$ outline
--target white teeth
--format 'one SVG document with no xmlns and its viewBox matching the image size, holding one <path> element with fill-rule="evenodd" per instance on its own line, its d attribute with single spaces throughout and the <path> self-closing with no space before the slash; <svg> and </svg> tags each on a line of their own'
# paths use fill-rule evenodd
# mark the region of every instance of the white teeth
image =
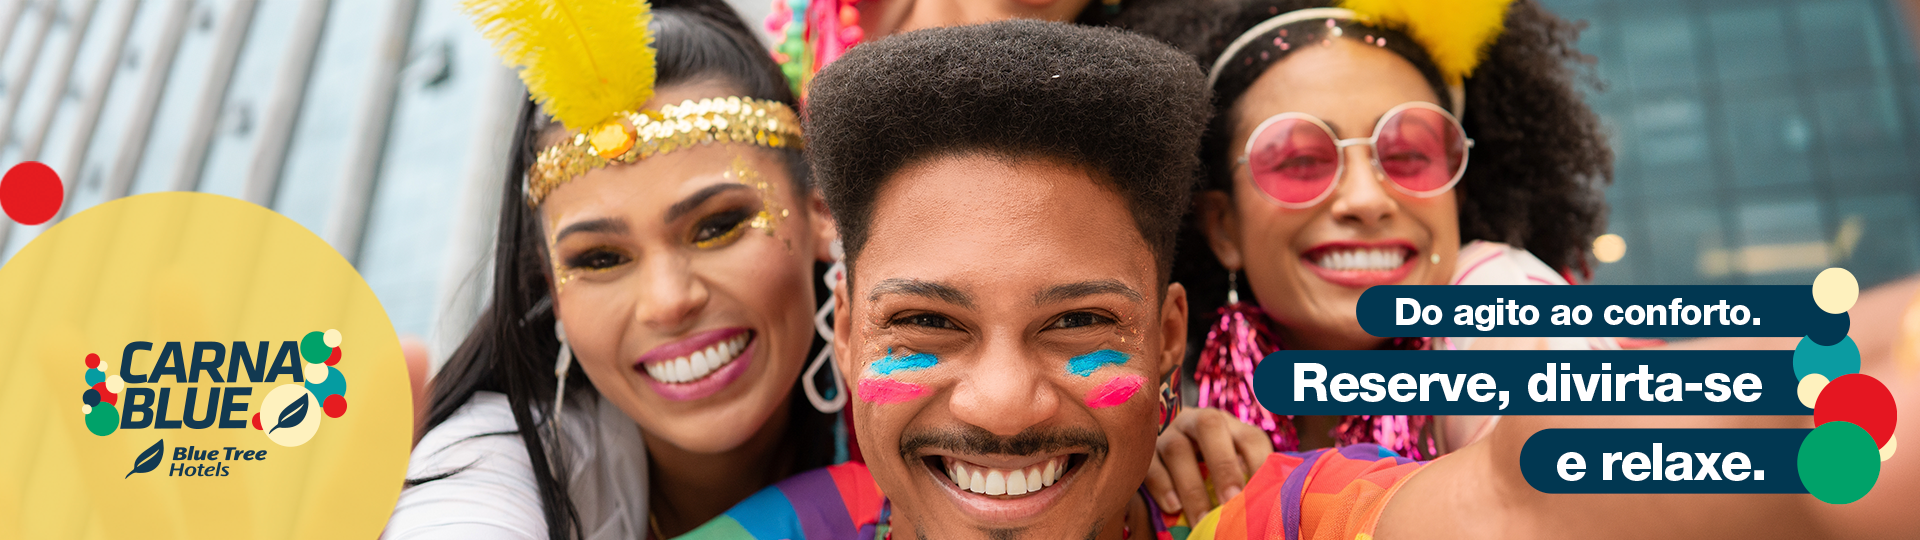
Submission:
<svg viewBox="0 0 1920 540">
<path fill-rule="evenodd" d="M 1002 495 L 1007 493 L 1006 479 L 1003 473 L 998 470 L 990 470 L 986 476 L 986 484 L 985 489 L 981 492 L 988 495 Z"/>
<path fill-rule="evenodd" d="M 1338 271 L 1383 271 L 1395 269 L 1403 265 L 1409 256 L 1408 251 L 1398 248 L 1370 248 L 1358 249 L 1330 250 L 1322 254 L 1314 261 L 1315 265 Z"/>
<path fill-rule="evenodd" d="M 703 378 L 734 360 L 744 350 L 748 337 L 743 334 L 695 352 L 691 355 L 666 361 L 648 363 L 643 366 L 650 377 L 663 382 L 672 383 L 686 383 Z"/>
<path fill-rule="evenodd" d="M 950 468 L 946 471 L 958 489 L 985 495 L 1021 496 L 1039 491 L 1056 483 L 1065 472 L 1066 456 L 1050 458 L 1044 462 L 1019 469 L 996 469 L 967 465 L 957 460 L 950 460 Z"/>
</svg>

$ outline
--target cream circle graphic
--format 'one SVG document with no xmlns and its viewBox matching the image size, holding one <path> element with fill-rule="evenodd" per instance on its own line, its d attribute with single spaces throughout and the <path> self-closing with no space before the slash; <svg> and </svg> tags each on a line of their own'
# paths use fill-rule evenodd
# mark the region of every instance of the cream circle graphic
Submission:
<svg viewBox="0 0 1920 540">
<path fill-rule="evenodd" d="M 1603 263 L 1613 263 L 1622 259 L 1627 249 L 1625 239 L 1617 234 L 1610 233 L 1597 236 L 1593 242 L 1593 253 L 1598 260 Z"/>
<path fill-rule="evenodd" d="M 108 390 L 113 393 L 118 394 L 122 393 L 125 387 L 124 380 L 117 375 L 114 375 L 107 377 L 105 383 Z"/>
<path fill-rule="evenodd" d="M 1855 276 L 1845 269 L 1836 267 L 1823 270 L 1816 278 L 1812 286 L 1812 292 L 1815 302 L 1822 310 L 1832 314 L 1844 313 L 1851 309 L 1859 296 L 1859 286 Z"/>
<path fill-rule="evenodd" d="M 1817 373 L 1804 376 L 1798 384 L 1797 394 L 1801 403 L 1809 408 L 1814 408 L 1821 391 L 1830 383 L 1829 378 Z"/>
<path fill-rule="evenodd" d="M 323 342 L 330 348 L 336 348 L 340 346 L 342 339 L 341 333 L 336 329 L 328 329 L 323 336 Z"/>
<path fill-rule="evenodd" d="M 321 403 L 300 384 L 287 384 L 276 387 L 269 392 L 261 404 L 261 427 L 269 439 L 282 446 L 291 447 L 299 446 L 309 441 L 317 431 L 321 422 Z"/>
<path fill-rule="evenodd" d="M 1880 458 L 1883 462 L 1891 458 L 1895 453 L 1897 449 L 1897 435 L 1889 437 L 1888 441 L 1880 449 Z"/>
<path fill-rule="evenodd" d="M 318 384 L 324 382 L 328 376 L 328 367 L 323 364 L 307 364 L 303 370 L 306 382 Z"/>
</svg>

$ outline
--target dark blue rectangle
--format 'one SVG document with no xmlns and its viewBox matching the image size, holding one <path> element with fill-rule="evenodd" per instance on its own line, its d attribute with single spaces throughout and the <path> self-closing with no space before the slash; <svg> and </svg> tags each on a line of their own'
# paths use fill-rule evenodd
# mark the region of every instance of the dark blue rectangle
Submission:
<svg viewBox="0 0 1920 540">
<path fill-rule="evenodd" d="M 1791 351 L 1280 351 L 1267 356 L 1256 369 L 1254 387 L 1262 406 L 1280 415 L 1807 415 L 1813 412 L 1799 401 Z M 1600 401 L 1601 397 L 1619 392 L 1618 376 L 1637 372 L 1643 364 L 1653 376 L 1668 372 L 1679 378 L 1678 401 L 1640 401 L 1639 383 L 1626 383 L 1626 401 Z M 1370 373 L 1380 374 L 1379 392 L 1361 388 L 1362 396 L 1339 402 L 1333 384 L 1340 373 L 1350 374 L 1358 381 Z M 1311 368 L 1311 364 L 1321 365 L 1325 372 L 1319 391 L 1309 388 L 1301 393 L 1306 401 L 1294 401 L 1296 371 Z M 1475 401 L 1471 384 L 1476 374 L 1483 374 L 1496 390 L 1508 392 L 1506 409 L 1501 409 L 1499 395 L 1478 391 L 1488 401 Z M 1534 375 L 1548 373 L 1552 363 L 1554 401 L 1533 401 L 1529 389 L 1547 392 L 1547 384 L 1531 382 Z M 1419 390 L 1427 390 L 1425 402 L 1401 385 L 1397 393 L 1392 385 L 1393 374 L 1409 374 Z M 1741 374 L 1751 374 L 1759 386 L 1743 392 L 1752 402 L 1731 394 Z M 1562 386 L 1561 373 L 1582 375 L 1582 385 Z M 1725 374 L 1723 393 L 1710 386 L 1710 375 Z M 1422 374 L 1445 374 L 1446 384 L 1422 381 Z M 1448 385 L 1459 387 L 1456 400 L 1447 400 Z M 1580 401 L 1582 387 L 1591 388 L 1591 401 Z M 1728 396 L 1720 403 L 1707 399 L 1709 393 Z M 1648 388 L 1651 393 L 1666 385 L 1656 379 Z M 1560 401 L 1562 387 L 1570 401 Z M 1595 388 L 1595 382 L 1606 385 L 1606 389 Z"/>
<path fill-rule="evenodd" d="M 1358 321 L 1367 333 L 1381 337 L 1577 337 L 1642 336 L 1701 337 L 1795 337 L 1826 334 L 1838 327 L 1834 340 L 1845 333 L 1847 314 L 1826 314 L 1813 300 L 1810 285 L 1671 286 L 1663 285 L 1504 286 L 1409 285 L 1371 287 L 1363 293 L 1356 307 Z M 1504 306 L 1510 301 L 1519 307 L 1534 306 L 1533 325 L 1510 320 L 1505 324 L 1457 324 L 1458 308 L 1465 306 L 1476 321 L 1494 316 L 1493 310 L 1476 312 L 1477 307 L 1497 304 Z M 1684 324 L 1685 306 L 1718 306 L 1724 301 L 1729 308 L 1715 311 L 1706 321 Z M 1572 315 L 1580 305 L 1590 308 L 1584 325 L 1571 315 L 1566 325 L 1553 324 L 1553 306 L 1566 306 Z M 1739 314 L 1732 306 L 1745 306 L 1746 325 L 1733 325 L 1734 316 L 1722 323 L 1721 313 Z M 1643 324 L 1627 324 L 1630 306 L 1639 306 Z M 1397 325 L 1402 317 L 1414 317 L 1416 312 L 1427 313 L 1422 321 Z M 1669 324 L 1656 324 L 1647 306 L 1659 306 L 1658 318 Z M 1606 307 L 1619 306 L 1622 311 L 1611 318 Z M 1674 299 L 1681 299 L 1681 314 L 1673 313 Z M 1438 320 L 1424 306 L 1438 306 Z M 1401 299 L 1410 299 L 1422 306 L 1401 305 Z M 1510 318 L 1509 312 L 1501 308 L 1498 318 Z"/>
<path fill-rule="evenodd" d="M 1810 429 L 1546 429 L 1531 435 L 1521 450 L 1519 467 L 1529 484 L 1538 491 L 1555 494 L 1701 494 L 1784 494 L 1808 492 L 1800 479 L 1797 466 L 1799 449 Z M 1654 444 L 1659 444 L 1660 472 L 1653 472 Z M 1560 464 L 1564 458 L 1569 466 L 1565 476 L 1561 475 Z M 1676 480 L 1673 473 L 1686 473 L 1690 479 Z M 1579 455 L 1578 460 L 1564 457 L 1570 452 Z M 1619 459 L 1609 459 L 1609 454 L 1618 454 Z M 1648 467 L 1628 467 L 1645 463 Z M 1736 466 L 1745 463 L 1745 471 Z"/>
</svg>

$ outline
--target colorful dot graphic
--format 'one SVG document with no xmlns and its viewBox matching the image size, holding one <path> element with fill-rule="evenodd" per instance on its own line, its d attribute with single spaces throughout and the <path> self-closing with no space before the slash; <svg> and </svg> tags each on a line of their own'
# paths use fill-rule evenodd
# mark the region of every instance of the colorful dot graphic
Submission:
<svg viewBox="0 0 1920 540">
<path fill-rule="evenodd" d="M 84 374 L 84 380 L 87 386 L 80 394 L 84 423 L 90 432 L 98 436 L 106 436 L 115 432 L 119 426 L 120 416 L 116 406 L 118 402 L 118 392 L 124 389 L 120 379 L 117 375 L 107 376 L 104 371 L 107 366 L 103 364 L 97 354 L 88 354 L 83 362 L 87 368 Z"/>
<path fill-rule="evenodd" d="M 60 208 L 64 197 L 64 191 L 60 178 L 50 167 L 38 162 L 26 161 L 12 166 L 0 180 L 0 209 L 11 219 L 24 225 L 39 225 L 52 219 Z"/>
<path fill-rule="evenodd" d="M 1882 462 L 1892 457 L 1898 445 L 1893 433 L 1897 422 L 1897 408 L 1889 390 L 1876 378 L 1860 373 L 1861 358 L 1858 346 L 1850 338 L 1808 335 L 1795 349 L 1791 364 L 1798 380 L 1797 394 L 1802 403 L 1813 410 L 1815 427 L 1803 442 L 1797 457 L 1801 482 L 1811 495 L 1828 504 L 1853 503 L 1866 495 L 1878 480 Z M 1858 284 L 1852 273 L 1840 268 L 1829 268 L 1818 275 L 1811 290 L 1817 306 L 1844 322 L 1858 297 Z M 1844 337 L 1844 324 L 1839 333 Z"/>
<path fill-rule="evenodd" d="M 342 360 L 341 345 L 344 336 L 336 329 L 329 329 L 324 332 L 316 331 L 305 334 L 299 341 L 301 359 L 306 363 L 303 369 L 304 382 L 295 390 L 275 389 L 273 393 L 285 392 L 290 395 L 303 395 L 312 399 L 296 400 L 296 405 L 277 408 L 268 418 L 256 413 L 250 422 L 253 429 L 266 431 L 269 438 L 284 446 L 298 446 L 310 438 L 322 414 L 327 418 L 340 418 L 348 410 L 345 395 L 347 384 L 344 376 L 335 366 Z M 300 426 L 290 434 L 275 435 L 274 431 L 281 426 Z M 310 407 L 319 407 L 320 411 L 310 411 Z"/>
</svg>

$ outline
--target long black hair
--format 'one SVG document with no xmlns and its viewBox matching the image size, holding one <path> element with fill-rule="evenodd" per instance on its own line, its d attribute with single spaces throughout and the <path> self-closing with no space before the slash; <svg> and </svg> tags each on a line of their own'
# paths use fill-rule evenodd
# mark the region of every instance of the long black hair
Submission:
<svg viewBox="0 0 1920 540">
<path fill-rule="evenodd" d="M 527 101 L 519 117 L 509 166 L 503 179 L 490 300 L 470 332 L 434 379 L 423 433 L 445 422 L 478 391 L 499 392 L 507 396 L 518 432 L 497 435 L 518 435 L 527 448 L 550 539 L 559 540 L 577 537 L 578 515 L 568 492 L 564 465 L 540 435 L 544 420 L 536 421 L 532 412 L 551 410 L 557 381 L 552 367 L 560 349 L 549 292 L 548 258 L 536 210 L 527 206 L 522 190 L 524 173 L 535 160 L 542 135 L 559 127 Z M 657 86 L 718 80 L 747 96 L 795 105 L 795 99 L 780 70 L 736 13 L 721 0 L 654 0 L 652 4 Z M 833 457 L 832 416 L 820 413 L 796 389 L 790 398 L 789 422 L 782 446 L 794 460 L 790 470 L 805 470 L 828 464 Z M 803 156 L 796 150 L 781 150 L 798 193 L 810 193 Z M 570 370 L 567 386 L 575 398 L 594 391 L 581 369 Z M 408 480 L 411 486 L 448 476 Z"/>
<path fill-rule="evenodd" d="M 1580 96 L 1581 85 L 1599 86 L 1586 70 L 1593 61 L 1575 48 L 1580 26 L 1558 18 L 1533 0 L 1518 0 L 1509 7 L 1502 32 L 1465 83 L 1463 127 L 1475 141 L 1471 161 L 1456 189 L 1461 241 L 1484 240 L 1502 242 L 1527 250 L 1553 268 L 1578 275 L 1590 268 L 1591 241 L 1605 229 L 1606 208 L 1603 191 L 1612 178 L 1612 154 L 1598 118 Z M 1277 14 L 1334 4 L 1329 0 L 1196 0 L 1195 4 L 1157 6 L 1132 27 L 1183 49 L 1208 68 L 1241 33 Z M 1197 225 L 1190 220 L 1181 240 L 1174 278 L 1189 287 L 1193 328 L 1208 328 L 1227 295 L 1227 276 Z M 1203 189 L 1231 191 L 1231 171 L 1227 164 L 1232 109 L 1254 79 L 1271 64 L 1254 62 L 1251 69 L 1235 63 L 1223 71 L 1214 90 L 1215 120 L 1203 143 L 1202 160 L 1208 178 Z M 1448 95 L 1432 62 L 1419 47 L 1389 47 L 1415 66 L 1443 98 Z M 1394 46 L 1412 42 L 1407 38 L 1394 38 Z"/>
</svg>

